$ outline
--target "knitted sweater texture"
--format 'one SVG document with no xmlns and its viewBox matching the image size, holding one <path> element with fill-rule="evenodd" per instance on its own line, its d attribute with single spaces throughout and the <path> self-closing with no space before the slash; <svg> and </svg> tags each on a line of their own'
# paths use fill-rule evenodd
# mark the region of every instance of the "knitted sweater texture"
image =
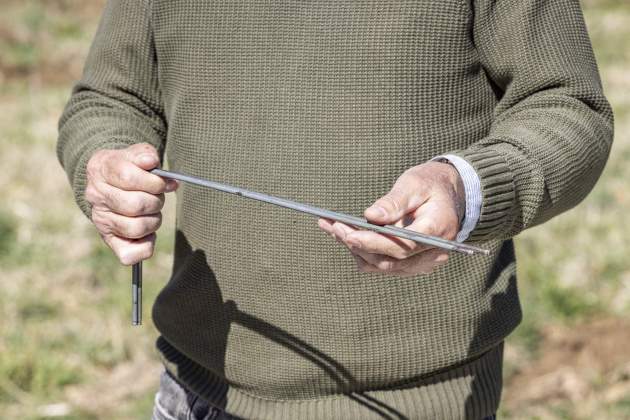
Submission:
<svg viewBox="0 0 630 420">
<path fill-rule="evenodd" d="M 75 86 L 59 124 L 58 156 L 68 174 L 80 207 L 89 218 L 91 210 L 84 197 L 86 163 L 95 151 L 147 141 L 157 147 L 173 170 L 358 215 L 389 190 L 400 173 L 439 154 L 452 153 L 471 163 L 481 179 L 483 200 L 479 222 L 468 239 L 491 250 L 489 258 L 452 255 L 448 263 L 430 275 L 407 278 L 359 273 L 347 250 L 319 230 L 315 219 L 292 211 L 188 185 L 178 189 L 174 267 L 152 310 L 153 319 L 161 334 L 156 345 L 168 369 L 187 387 L 234 415 L 248 419 L 479 419 L 496 411 L 501 396 L 502 342 L 521 320 L 512 237 L 578 204 L 593 187 L 605 164 L 612 141 L 612 114 L 603 92 L 578 0 L 319 0 L 305 1 L 109 0 L 80 80 Z"/>
</svg>

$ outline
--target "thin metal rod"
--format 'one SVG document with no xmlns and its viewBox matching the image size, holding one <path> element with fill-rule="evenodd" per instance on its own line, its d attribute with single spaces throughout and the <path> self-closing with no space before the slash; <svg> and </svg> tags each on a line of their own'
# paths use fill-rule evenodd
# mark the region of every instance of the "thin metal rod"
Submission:
<svg viewBox="0 0 630 420">
<path fill-rule="evenodd" d="M 469 255 L 478 254 L 489 255 L 489 251 L 485 249 L 416 232 L 390 225 L 381 226 L 370 223 L 364 219 L 349 215 L 332 211 L 297 202 L 252 191 L 191 176 L 159 169 L 153 169 L 151 173 L 166 178 L 173 179 L 216 190 L 237 195 L 291 209 L 316 216 L 338 221 L 358 227 L 410 240 L 419 243 L 447 250 L 454 251 Z"/>
<path fill-rule="evenodd" d="M 132 270 L 132 325 L 137 326 L 142 324 L 142 261 L 141 261 L 133 265 Z"/>
<path fill-rule="evenodd" d="M 390 225 L 381 226 L 370 223 L 361 218 L 281 198 L 191 176 L 159 169 L 152 169 L 152 173 L 159 176 L 213 189 L 294 210 L 308 214 L 345 223 L 354 226 L 410 240 L 427 245 L 451 251 L 455 251 L 468 255 L 478 254 L 489 255 L 489 250 L 416 232 Z M 142 325 L 142 261 L 133 265 L 132 272 L 132 326 Z"/>
</svg>

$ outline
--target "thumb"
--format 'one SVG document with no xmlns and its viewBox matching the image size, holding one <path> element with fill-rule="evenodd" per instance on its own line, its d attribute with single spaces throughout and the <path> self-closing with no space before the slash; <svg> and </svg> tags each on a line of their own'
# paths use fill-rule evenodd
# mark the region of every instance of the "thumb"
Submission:
<svg viewBox="0 0 630 420">
<path fill-rule="evenodd" d="M 155 147 L 147 143 L 143 143 L 139 144 L 133 145 L 126 149 L 126 153 L 127 159 L 142 169 L 147 170 L 147 171 L 155 168 L 159 165 L 160 161 L 158 153 Z"/>
<path fill-rule="evenodd" d="M 392 224 L 403 218 L 407 214 L 418 208 L 424 201 L 420 193 L 421 188 L 414 176 L 408 176 L 404 174 L 398 180 L 390 192 L 384 196 L 375 201 L 369 208 L 365 210 L 364 215 L 369 222 L 380 224 Z"/>
</svg>

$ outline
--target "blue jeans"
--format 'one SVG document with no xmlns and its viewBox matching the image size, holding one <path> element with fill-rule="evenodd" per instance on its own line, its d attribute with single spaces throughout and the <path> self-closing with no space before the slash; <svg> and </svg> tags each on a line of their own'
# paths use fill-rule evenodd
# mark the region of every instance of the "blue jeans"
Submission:
<svg viewBox="0 0 630 420">
<path fill-rule="evenodd" d="M 179 384 L 168 372 L 164 371 L 160 378 L 160 386 L 155 398 L 152 420 L 236 420 L 236 418 L 228 414 L 220 408 L 213 406 Z M 493 415 L 483 420 L 496 420 L 496 416 Z"/>
<path fill-rule="evenodd" d="M 185 388 L 174 379 L 170 373 L 164 371 L 161 375 L 159 389 L 155 396 L 152 420 L 234 420 L 235 418 L 226 413 L 220 408 L 213 406 L 192 392 Z"/>
</svg>

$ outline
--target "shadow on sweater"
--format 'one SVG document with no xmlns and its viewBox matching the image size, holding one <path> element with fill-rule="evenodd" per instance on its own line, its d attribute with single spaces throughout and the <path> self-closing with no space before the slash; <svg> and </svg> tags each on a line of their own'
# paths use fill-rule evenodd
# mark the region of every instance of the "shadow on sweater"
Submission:
<svg viewBox="0 0 630 420">
<path fill-rule="evenodd" d="M 231 315 L 231 321 L 258 333 L 275 342 L 282 345 L 315 364 L 328 374 L 338 385 L 340 389 L 354 389 L 361 388 L 360 384 L 344 366 L 329 356 L 294 335 L 260 319 L 237 309 L 236 305 L 232 305 L 233 311 Z M 407 417 L 392 407 L 377 399 L 362 392 L 344 392 L 348 397 L 379 415 L 384 419 L 407 419 Z"/>
<path fill-rule="evenodd" d="M 514 245 L 512 240 L 505 240 L 502 245 L 493 268 L 487 275 L 485 287 L 487 292 L 494 288 L 497 281 L 503 281 L 507 283 L 503 286 L 504 292 L 494 294 L 491 299 L 490 308 L 478 323 L 479 327 L 476 331 L 468 349 L 469 354 L 476 354 L 485 343 L 500 342 L 503 346 L 502 337 L 496 335 L 495 330 L 483 328 L 488 325 L 496 325 L 497 314 L 504 314 L 515 310 L 519 312 L 518 320 L 522 317 L 520 306 L 515 307 L 513 297 L 517 295 L 517 289 Z M 478 413 L 479 404 L 473 400 L 473 395 L 482 396 L 489 392 L 486 384 L 484 384 L 480 376 L 475 376 L 471 384 L 471 392 L 465 403 L 464 409 L 465 419 L 482 419 L 489 413 Z M 502 390 L 502 375 L 492 376 L 488 373 L 485 380 L 489 379 L 496 385 L 497 389 Z M 511 330 L 513 326 L 505 328 Z M 505 319 L 514 319 L 509 316 Z M 500 401 L 500 392 L 498 397 Z"/>
<path fill-rule="evenodd" d="M 186 340 L 187 330 L 181 326 L 194 324 L 208 326 L 201 329 L 196 337 L 198 343 L 194 346 L 198 351 L 187 349 L 187 356 L 205 368 L 212 367 L 211 373 L 216 377 L 215 382 L 200 388 L 191 383 L 190 389 L 208 400 L 212 396 L 210 403 L 224 409 L 227 404 L 227 391 L 229 386 L 222 381 L 225 376 L 225 356 L 229 331 L 233 322 L 283 346 L 318 366 L 336 382 L 341 390 L 348 390 L 344 394 L 384 419 L 397 420 L 405 420 L 409 418 L 394 408 L 363 392 L 352 392 L 363 387 L 344 366 L 329 356 L 298 337 L 253 315 L 240 310 L 233 300 L 224 301 L 214 273 L 208 265 L 205 252 L 198 249 L 193 251 L 185 235 L 178 230 L 176 236 L 175 267 L 196 274 L 183 280 L 174 272 L 169 282 L 158 296 L 153 309 L 153 317 L 160 330 L 166 335 L 171 346 L 178 347 L 176 343 Z M 185 382 L 191 370 L 190 362 L 182 362 L 181 356 L 174 354 L 166 354 L 162 351 L 168 361 L 177 367 L 177 376 Z M 168 317 L 169 308 L 195 308 L 185 312 L 190 319 Z M 166 337 L 159 337 L 157 347 L 162 347 Z M 203 331 L 213 331 L 207 335 Z"/>
<path fill-rule="evenodd" d="M 198 343 L 194 347 L 201 350 L 196 354 L 189 349 L 187 356 L 195 361 L 193 370 L 199 373 L 199 366 L 212 367 L 211 373 L 216 377 L 213 383 L 198 389 L 193 384 L 190 389 L 207 399 L 212 404 L 224 409 L 227 404 L 227 392 L 230 386 L 224 382 L 225 356 L 228 336 L 231 324 L 235 323 L 281 345 L 316 365 L 333 379 L 350 399 L 370 410 L 382 419 L 401 420 L 410 419 L 407 415 L 363 391 L 357 393 L 356 389 L 364 388 L 344 366 L 334 359 L 298 337 L 253 315 L 240 310 L 233 300 L 224 301 L 214 273 L 208 265 L 205 253 L 199 249 L 193 251 L 184 235 L 177 231 L 177 249 L 175 257 L 184 266 L 174 265 L 195 272 L 195 278 L 177 279 L 177 272 L 173 273 L 171 280 L 157 298 L 154 310 L 154 317 L 159 319 L 160 330 L 168 334 L 168 340 L 174 344 L 186 337 L 176 331 L 186 333 L 182 327 L 188 323 L 194 323 L 206 326 L 197 336 Z M 189 311 L 190 319 L 181 318 L 170 320 L 160 315 L 159 308 L 165 305 L 181 305 L 194 309 Z M 182 362 L 181 356 L 165 354 L 166 359 L 177 366 L 178 376 L 186 382 L 187 371 L 191 371 L 190 362 Z M 467 401 L 465 409 L 465 418 L 470 419 L 478 418 L 479 414 L 475 412 L 475 405 Z M 493 310 L 503 304 L 493 300 Z M 473 390 L 481 385 L 475 380 L 472 384 Z M 432 383 L 432 378 L 423 379 L 423 384 Z M 504 252 L 513 252 L 509 246 Z M 478 343 L 472 342 L 471 349 Z M 191 288 L 197 292 L 191 294 Z M 204 334 L 205 330 L 213 333 Z"/>
</svg>

